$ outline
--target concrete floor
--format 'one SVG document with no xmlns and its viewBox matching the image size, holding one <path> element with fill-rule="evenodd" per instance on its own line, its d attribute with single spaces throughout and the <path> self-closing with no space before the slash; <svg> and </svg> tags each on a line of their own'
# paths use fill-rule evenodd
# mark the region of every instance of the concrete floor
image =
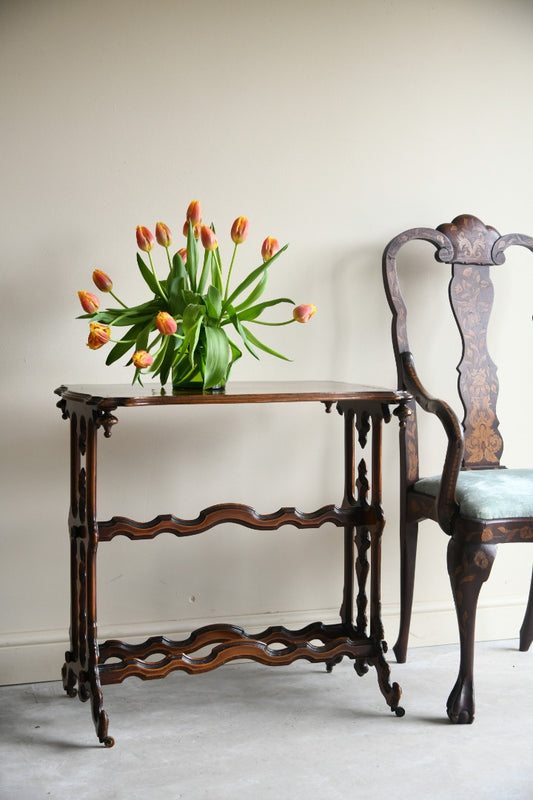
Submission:
<svg viewBox="0 0 533 800">
<path fill-rule="evenodd" d="M 471 800 L 531 800 L 533 796 L 533 664 L 531 654 L 519 652 L 515 640 L 478 644 L 476 653 L 477 693 L 476 720 L 472 726 L 451 726 L 445 715 L 445 701 L 457 674 L 457 646 L 412 649 L 406 665 L 391 663 L 392 679 L 402 684 L 406 715 L 400 719 L 389 711 L 378 689 L 374 669 L 361 679 L 346 659 L 328 676 L 323 667 L 302 661 L 274 669 L 251 663 L 233 664 L 203 675 L 172 674 L 163 681 L 144 682 L 130 678 L 121 685 L 104 687 L 104 706 L 110 716 L 110 734 L 116 738 L 115 748 L 107 749 L 97 743 L 88 705 L 65 696 L 59 682 L 0 687 L 2 716 L 0 797 L 4 800 L 39 800 L 46 798 L 86 800 L 132 798 L 204 800 L 309 800 L 408 798 Z"/>
</svg>

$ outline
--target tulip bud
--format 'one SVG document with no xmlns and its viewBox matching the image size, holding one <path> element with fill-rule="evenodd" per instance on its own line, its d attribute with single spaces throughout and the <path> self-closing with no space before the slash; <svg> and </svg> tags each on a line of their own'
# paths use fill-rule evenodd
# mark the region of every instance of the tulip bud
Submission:
<svg viewBox="0 0 533 800">
<path fill-rule="evenodd" d="M 195 239 L 198 240 L 200 236 L 200 224 L 195 224 L 193 230 Z M 186 220 L 183 227 L 183 235 L 187 237 L 188 236 L 189 224 L 189 220 Z"/>
<path fill-rule="evenodd" d="M 231 229 L 231 238 L 235 244 L 239 244 L 243 243 L 246 239 L 248 235 L 249 229 L 249 222 L 247 218 L 243 216 L 239 216 L 234 222 Z"/>
<path fill-rule="evenodd" d="M 154 239 L 153 235 L 147 227 L 141 226 L 137 226 L 136 230 L 136 234 L 137 242 L 139 249 L 146 252 L 150 251 L 153 247 L 154 243 Z"/>
<path fill-rule="evenodd" d="M 136 368 L 141 369 L 151 366 L 153 362 L 153 358 L 146 350 L 140 350 L 135 352 L 132 358 L 133 363 Z"/>
<path fill-rule="evenodd" d="M 205 249 L 209 251 L 215 250 L 218 246 L 217 238 L 215 234 L 212 229 L 205 225 L 201 225 L 201 238 L 202 244 Z"/>
<path fill-rule="evenodd" d="M 160 333 L 165 336 L 174 334 L 177 329 L 177 322 L 168 312 L 162 311 L 157 314 L 156 320 L 156 326 Z"/>
<path fill-rule="evenodd" d="M 295 321 L 302 323 L 308 322 L 311 317 L 315 314 L 316 310 L 316 305 L 312 304 L 302 304 L 298 306 L 293 309 L 293 317 Z"/>
<path fill-rule="evenodd" d="M 111 334 L 109 326 L 94 322 L 90 324 L 90 331 L 87 344 L 90 349 L 95 350 L 101 347 L 109 341 Z"/>
<path fill-rule="evenodd" d="M 168 248 L 172 242 L 172 236 L 171 232 L 169 228 L 165 223 L 161 222 L 157 222 L 155 229 L 155 234 L 157 242 L 163 247 Z"/>
<path fill-rule="evenodd" d="M 272 237 L 267 237 L 262 244 L 261 253 L 263 260 L 263 262 L 267 262 L 269 260 L 278 252 L 280 248 L 278 240 Z"/>
<path fill-rule="evenodd" d="M 98 269 L 94 269 L 92 277 L 93 281 L 98 289 L 103 292 L 111 292 L 113 287 L 113 283 L 109 276 L 105 273 Z"/>
<path fill-rule="evenodd" d="M 192 223 L 195 227 L 201 223 L 202 219 L 202 212 L 201 205 L 199 200 L 194 200 L 189 204 L 186 215 L 186 219 Z"/>
<path fill-rule="evenodd" d="M 95 313 L 99 307 L 99 301 L 98 297 L 93 294 L 89 292 L 83 291 L 79 291 L 78 294 L 82 307 L 85 312 L 89 314 Z"/>
<path fill-rule="evenodd" d="M 181 248 L 181 249 L 177 251 L 179 256 L 180 256 L 184 264 L 186 264 L 187 260 L 187 249 L 185 248 Z"/>
</svg>

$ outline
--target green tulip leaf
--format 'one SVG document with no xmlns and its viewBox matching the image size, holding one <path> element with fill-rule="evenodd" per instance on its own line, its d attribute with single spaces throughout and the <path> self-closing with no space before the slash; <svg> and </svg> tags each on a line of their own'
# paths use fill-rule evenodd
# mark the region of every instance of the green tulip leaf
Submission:
<svg viewBox="0 0 533 800">
<path fill-rule="evenodd" d="M 241 337 L 244 345 L 253 357 L 259 360 L 259 357 L 248 342 L 247 332 L 237 316 L 232 316 L 231 321 L 234 326 Z"/>
<path fill-rule="evenodd" d="M 220 252 L 218 246 L 213 253 L 213 258 L 211 262 L 211 280 L 212 284 L 215 288 L 219 290 L 221 295 L 223 294 L 222 266 Z"/>
<path fill-rule="evenodd" d="M 283 303 L 294 305 L 294 301 L 288 298 L 278 298 L 273 300 L 264 302 L 251 307 L 239 313 L 238 316 L 241 321 L 253 321 L 267 308 Z"/>
<path fill-rule="evenodd" d="M 199 254 L 198 251 L 198 245 L 194 235 L 194 226 L 189 224 L 187 236 L 187 260 L 185 266 L 189 277 L 190 287 L 191 291 L 196 291 L 196 279 L 198 267 Z"/>
<path fill-rule="evenodd" d="M 132 346 L 132 341 L 127 341 L 125 342 L 121 341 L 116 343 L 113 348 L 109 352 L 105 361 L 106 365 L 111 365 L 125 354 Z"/>
<path fill-rule="evenodd" d="M 136 345 L 136 339 L 144 329 L 144 324 L 138 324 L 131 327 L 122 338 L 110 351 L 106 359 L 106 365 L 112 364 L 125 354 L 129 349 Z"/>
<path fill-rule="evenodd" d="M 153 323 L 151 321 L 149 324 L 142 328 L 137 337 L 135 345 L 136 350 L 146 350 L 148 346 L 149 335 L 153 327 Z"/>
<path fill-rule="evenodd" d="M 209 317 L 218 320 L 221 314 L 222 308 L 222 295 L 220 290 L 214 286 L 210 286 L 205 297 L 205 303 Z"/>
<path fill-rule="evenodd" d="M 182 323 L 184 338 L 183 346 L 188 351 L 191 367 L 194 362 L 194 355 L 199 339 L 206 312 L 205 306 L 197 304 L 189 304 L 185 309 L 183 313 L 183 319 Z"/>
<path fill-rule="evenodd" d="M 172 269 L 171 273 L 170 278 L 179 278 L 183 277 L 186 281 L 187 275 L 187 271 L 183 260 L 180 254 L 176 252 L 173 257 L 172 262 Z"/>
<path fill-rule="evenodd" d="M 247 337 L 253 345 L 266 352 L 276 357 L 286 361 L 291 361 L 291 359 L 279 353 L 266 345 L 259 340 L 246 328 L 242 326 L 245 332 Z"/>
<path fill-rule="evenodd" d="M 246 289 L 254 283 L 256 279 L 260 277 L 287 248 L 288 244 L 282 248 L 270 259 L 255 269 L 240 283 L 227 299 L 226 304 L 232 304 L 236 297 L 237 297 Z"/>
<path fill-rule="evenodd" d="M 206 354 L 204 384 L 205 388 L 209 388 L 225 382 L 230 358 L 230 349 L 228 340 L 224 331 L 219 328 L 207 326 L 205 327 L 206 347 Z"/>
<path fill-rule="evenodd" d="M 174 274 L 169 278 L 167 287 L 169 298 L 169 305 L 170 313 L 174 316 L 181 314 L 186 304 L 183 297 L 186 282 L 186 278 L 183 276 L 178 274 Z"/>
<path fill-rule="evenodd" d="M 178 340 L 172 336 L 167 337 L 168 341 L 164 357 L 161 364 L 160 371 L 160 380 L 161 384 L 167 383 L 168 377 L 173 363 L 176 346 L 179 346 Z"/>
<path fill-rule="evenodd" d="M 246 300 L 239 304 L 235 309 L 236 313 L 240 314 L 241 311 L 244 310 L 253 304 L 257 300 L 261 297 L 265 290 L 267 284 L 268 278 L 268 272 L 265 272 Z"/>
<path fill-rule="evenodd" d="M 158 375 L 161 369 L 161 366 L 165 357 L 170 338 L 172 337 L 166 336 L 163 339 L 161 346 L 155 357 L 151 368 L 151 372 L 153 373 L 154 377 Z"/>
<path fill-rule="evenodd" d="M 154 295 L 159 295 L 159 289 L 156 281 L 152 272 L 149 268 L 144 262 L 139 253 L 137 253 L 137 262 L 143 278 Z"/>
<path fill-rule="evenodd" d="M 212 251 L 206 250 L 204 253 L 204 259 L 201 273 L 197 288 L 198 294 L 202 295 L 204 294 L 208 279 L 211 271 Z"/>
<path fill-rule="evenodd" d="M 238 346 L 227 336 L 228 340 L 232 357 L 228 366 L 228 374 L 231 367 L 238 359 L 242 357 L 242 352 Z"/>
</svg>

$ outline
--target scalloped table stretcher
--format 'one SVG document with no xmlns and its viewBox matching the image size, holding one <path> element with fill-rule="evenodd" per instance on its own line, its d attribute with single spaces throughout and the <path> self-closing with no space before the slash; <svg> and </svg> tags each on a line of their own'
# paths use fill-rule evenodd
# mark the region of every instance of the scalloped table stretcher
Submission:
<svg viewBox="0 0 533 800">
<path fill-rule="evenodd" d="M 221 393 L 191 393 L 167 391 L 156 384 L 137 388 L 125 385 L 75 385 L 56 388 L 63 419 L 70 419 L 70 469 L 71 477 L 69 522 L 71 565 L 70 649 L 66 653 L 62 673 L 66 693 L 90 702 L 98 740 L 110 748 L 115 742 L 108 732 L 108 717 L 103 707 L 102 685 L 119 683 L 131 676 L 145 679 L 163 678 L 175 669 L 198 674 L 239 658 L 252 659 L 266 665 L 287 665 L 298 659 L 325 663 L 328 671 L 345 656 L 353 659 L 356 672 L 363 676 L 371 665 L 376 668 L 379 687 L 389 707 L 400 717 L 404 713 L 399 704 L 401 690 L 397 683 L 391 684 L 381 617 L 380 580 L 381 539 L 385 522 L 381 506 L 381 456 L 382 422 L 389 422 L 392 410 L 403 426 L 410 396 L 404 392 L 354 384 L 318 382 L 232 383 Z M 146 523 L 123 517 L 97 520 L 97 434 L 101 428 L 108 439 L 119 419 L 115 414 L 119 409 L 148 406 L 248 404 L 320 402 L 328 413 L 334 405 L 344 421 L 344 489 L 341 505 L 330 504 L 310 513 L 286 506 L 270 514 L 260 514 L 247 505 L 228 503 L 207 507 L 194 519 L 182 519 L 172 514 L 161 515 Z M 213 624 L 193 631 L 187 639 L 174 641 L 163 636 L 151 637 L 139 645 L 117 640 L 97 641 L 97 544 L 111 541 L 116 535 L 135 540 L 152 539 L 164 532 L 180 537 L 199 534 L 216 525 L 229 522 L 258 530 L 274 530 L 286 524 L 302 529 L 316 529 L 328 522 L 344 531 L 344 583 L 339 624 L 328 624 L 318 621 L 294 632 L 279 624 L 253 635 L 232 624 Z M 362 458 L 356 466 L 356 439 L 363 450 L 370 434 L 370 469 Z M 370 573 L 369 599 L 365 587 Z"/>
</svg>

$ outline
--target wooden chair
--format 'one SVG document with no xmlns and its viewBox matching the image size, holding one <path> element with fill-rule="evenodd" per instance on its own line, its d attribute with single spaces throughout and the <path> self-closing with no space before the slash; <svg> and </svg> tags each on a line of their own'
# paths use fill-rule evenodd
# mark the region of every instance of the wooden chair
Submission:
<svg viewBox="0 0 533 800">
<path fill-rule="evenodd" d="M 533 238 L 517 234 L 502 235 L 472 215 L 462 215 L 436 229 L 417 228 L 406 231 L 393 239 L 385 249 L 383 257 L 383 275 L 388 301 L 393 314 L 392 335 L 400 389 L 409 391 L 414 397 L 400 439 L 401 479 L 401 615 L 399 635 L 394 650 L 398 662 L 405 662 L 412 606 L 418 524 L 423 519 L 434 519 L 449 537 L 447 562 L 459 626 L 460 648 L 459 675 L 447 702 L 447 715 L 453 723 L 471 723 L 474 717 L 473 667 L 476 607 L 481 586 L 488 579 L 499 543 L 533 541 L 533 469 L 506 469 L 500 463 L 503 447 L 496 410 L 498 387 L 496 368 L 487 350 L 487 326 L 492 307 L 494 293 L 489 267 L 505 263 L 504 251 L 511 245 L 521 245 L 533 252 Z M 426 240 L 436 248 L 435 260 L 452 266 L 449 297 L 463 345 L 462 359 L 458 367 L 458 389 L 464 412 L 462 424 L 448 403 L 429 395 L 419 379 L 407 337 L 407 310 L 400 291 L 397 272 L 397 254 L 401 247 L 414 240 Z M 420 478 L 416 406 L 438 417 L 443 426 L 448 442 L 441 475 Z M 520 650 L 527 651 L 533 638 L 533 575 L 529 599 L 520 635 Z M 533 358 L 531 353 L 523 358 L 524 369 L 531 370 Z"/>
</svg>

